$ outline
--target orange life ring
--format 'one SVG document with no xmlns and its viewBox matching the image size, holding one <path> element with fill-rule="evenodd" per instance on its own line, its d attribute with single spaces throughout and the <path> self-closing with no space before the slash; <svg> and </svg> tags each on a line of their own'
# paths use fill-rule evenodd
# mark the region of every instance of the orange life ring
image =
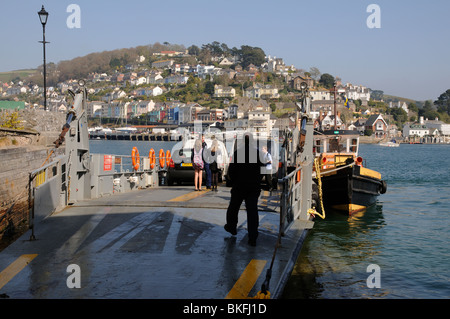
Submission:
<svg viewBox="0 0 450 319">
<path fill-rule="evenodd" d="M 138 147 L 133 147 L 131 157 L 132 155 L 132 163 L 134 170 L 138 170 L 140 166 L 140 159 L 139 152 L 137 148 Z"/>
<path fill-rule="evenodd" d="M 167 165 L 169 165 L 171 160 L 171 154 L 170 150 L 167 150 L 166 153 L 166 159 Z"/>
<path fill-rule="evenodd" d="M 160 149 L 159 154 L 159 160 L 160 168 L 164 168 L 165 164 L 165 157 L 164 150 L 162 149 Z"/>
<path fill-rule="evenodd" d="M 149 153 L 150 167 L 152 170 L 155 166 L 156 160 L 155 153 L 154 149 L 150 149 Z"/>
</svg>

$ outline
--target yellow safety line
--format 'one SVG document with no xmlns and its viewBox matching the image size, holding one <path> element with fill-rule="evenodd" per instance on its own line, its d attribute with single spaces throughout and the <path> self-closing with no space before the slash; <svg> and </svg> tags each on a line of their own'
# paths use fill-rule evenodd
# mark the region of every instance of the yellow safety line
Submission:
<svg viewBox="0 0 450 319">
<path fill-rule="evenodd" d="M 25 254 L 23 255 L 22 255 L 18 258 L 0 273 L 0 289 L 5 285 L 34 259 L 37 255 L 38 254 Z"/>
<path fill-rule="evenodd" d="M 207 189 L 205 190 L 199 191 L 195 191 L 179 196 L 172 199 L 168 200 L 169 202 L 188 201 L 198 197 L 210 191 L 211 190 Z"/>
<path fill-rule="evenodd" d="M 248 295 L 262 272 L 267 262 L 266 260 L 258 260 L 252 259 L 250 263 L 249 263 L 240 277 L 231 290 L 225 298 L 226 299 L 244 299 L 248 298 Z"/>
</svg>

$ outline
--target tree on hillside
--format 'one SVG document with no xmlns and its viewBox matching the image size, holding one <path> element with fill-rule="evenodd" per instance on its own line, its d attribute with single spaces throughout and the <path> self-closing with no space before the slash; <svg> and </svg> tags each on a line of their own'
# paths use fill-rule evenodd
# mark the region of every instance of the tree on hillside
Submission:
<svg viewBox="0 0 450 319">
<path fill-rule="evenodd" d="M 319 82 L 322 85 L 326 88 L 330 89 L 333 88 L 335 80 L 335 78 L 331 75 L 327 73 L 325 73 L 321 75 Z"/>
<path fill-rule="evenodd" d="M 437 109 L 438 112 L 443 113 L 448 113 L 446 114 L 450 115 L 450 90 L 449 88 L 446 92 L 442 93 L 436 101 L 434 101 L 434 105 L 436 105 Z"/>
<path fill-rule="evenodd" d="M 255 66 L 259 66 L 265 62 L 265 56 L 266 56 L 264 52 L 261 48 L 248 46 L 246 45 L 242 45 L 244 46 L 241 46 L 240 54 L 242 62 L 242 67 L 245 68 L 251 64 L 254 64 Z"/>
<path fill-rule="evenodd" d="M 414 112 L 418 112 L 419 110 L 416 104 L 416 103 L 411 102 L 411 103 L 408 104 L 408 108 L 409 110 Z"/>
<path fill-rule="evenodd" d="M 199 47 L 195 45 L 191 45 L 188 49 L 188 54 L 197 56 L 198 55 L 200 54 L 200 49 Z"/>
<path fill-rule="evenodd" d="M 423 116 L 426 119 L 431 119 L 440 118 L 440 114 L 433 108 L 433 104 L 431 100 L 427 100 L 424 105 L 422 109 L 419 110 L 419 116 Z"/>
<path fill-rule="evenodd" d="M 394 120 L 397 122 L 397 126 L 400 127 L 403 125 L 401 124 L 405 122 L 408 120 L 408 116 L 405 110 L 401 108 L 395 107 L 391 108 L 387 108 L 389 109 L 387 110 L 389 114 L 393 115 Z"/>
<path fill-rule="evenodd" d="M 318 81 L 320 78 L 321 73 L 317 67 L 311 67 L 309 73 L 310 77 L 315 80 Z"/>
<path fill-rule="evenodd" d="M 383 100 L 384 96 L 384 91 L 380 90 L 374 90 L 370 89 L 371 98 L 374 100 Z"/>
</svg>

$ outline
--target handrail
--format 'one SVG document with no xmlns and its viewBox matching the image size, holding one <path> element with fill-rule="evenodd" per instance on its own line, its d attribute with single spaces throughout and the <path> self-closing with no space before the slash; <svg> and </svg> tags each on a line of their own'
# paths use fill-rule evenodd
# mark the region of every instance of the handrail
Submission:
<svg viewBox="0 0 450 319">
<path fill-rule="evenodd" d="M 51 162 L 30 172 L 30 174 L 33 178 L 34 177 L 39 173 L 44 170 L 45 170 L 50 167 L 53 166 L 60 161 L 66 156 L 62 155 L 59 155 Z"/>
</svg>

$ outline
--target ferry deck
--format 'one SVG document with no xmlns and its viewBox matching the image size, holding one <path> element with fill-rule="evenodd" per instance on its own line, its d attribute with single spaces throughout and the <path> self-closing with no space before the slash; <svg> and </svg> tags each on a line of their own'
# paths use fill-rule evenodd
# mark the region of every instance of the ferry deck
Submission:
<svg viewBox="0 0 450 319">
<path fill-rule="evenodd" d="M 271 298 L 279 298 L 295 263 L 308 229 L 312 227 L 312 222 L 296 221 L 281 239 L 281 243 L 275 252 L 279 231 L 279 192 L 262 191 L 259 202 L 260 227 L 256 248 L 247 244 L 247 236 L 245 204 L 241 208 L 237 235 L 233 236 L 224 230 L 226 211 L 230 196 L 230 188 L 223 186 L 216 193 L 205 189 L 201 192 L 195 192 L 192 186 L 150 188 L 76 203 L 44 219 L 35 225 L 34 234 L 36 240 L 30 240 L 30 232 L 25 234 L 10 246 L 0 253 L 0 293 L 10 298 L 108 298 L 221 299 L 226 298 L 239 299 L 256 297 L 266 279 L 267 270 L 272 266 L 270 279 L 266 286 Z M 80 275 L 80 288 L 73 287 L 75 267 Z"/>
</svg>

